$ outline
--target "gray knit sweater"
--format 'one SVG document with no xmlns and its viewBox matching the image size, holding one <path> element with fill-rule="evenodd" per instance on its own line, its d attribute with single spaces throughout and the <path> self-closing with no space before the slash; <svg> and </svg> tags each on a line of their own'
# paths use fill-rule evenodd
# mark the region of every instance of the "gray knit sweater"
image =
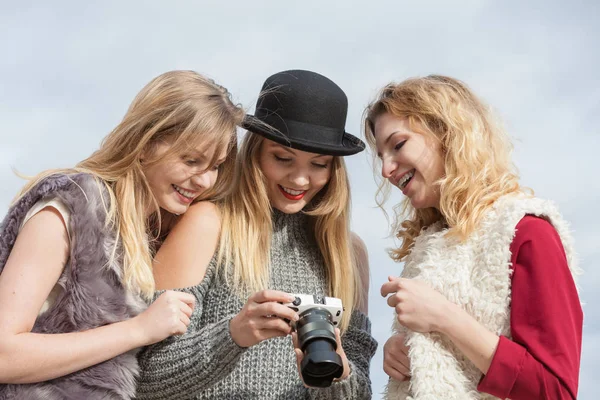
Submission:
<svg viewBox="0 0 600 400">
<path fill-rule="evenodd" d="M 369 376 L 369 365 L 378 345 L 370 334 L 369 318 L 357 310 L 353 313 L 349 327 L 342 337 L 342 344 L 349 361 L 351 372 L 348 378 L 333 384 L 329 389 L 305 388 L 300 380 L 290 336 L 270 339 L 246 349 L 240 347 L 232 340 L 229 330 L 230 319 L 240 311 L 246 301 L 225 284 L 213 258 L 201 283 L 196 286 L 179 290 L 193 294 L 198 299 L 186 335 L 171 338 L 145 349 L 139 356 L 141 372 L 137 394 L 137 399 L 261 399 L 371 399 L 371 384 Z M 275 211 L 273 215 L 273 231 L 271 254 L 271 275 L 270 288 L 291 293 L 327 295 L 327 285 L 324 270 L 323 260 L 308 223 L 308 217 L 300 213 L 290 215 Z"/>
</svg>

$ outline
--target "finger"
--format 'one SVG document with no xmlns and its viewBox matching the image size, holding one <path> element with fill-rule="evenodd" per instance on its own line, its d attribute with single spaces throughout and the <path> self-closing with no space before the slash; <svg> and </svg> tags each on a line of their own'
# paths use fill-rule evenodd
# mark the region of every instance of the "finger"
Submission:
<svg viewBox="0 0 600 400">
<path fill-rule="evenodd" d="M 391 293 L 397 292 L 400 288 L 400 279 L 398 278 L 393 279 L 395 280 L 386 283 L 382 285 L 381 289 L 381 293 L 382 297 L 384 297 Z"/>
<path fill-rule="evenodd" d="M 274 330 L 278 330 L 282 332 L 286 335 L 292 332 L 291 326 L 281 319 L 276 317 L 266 318 L 268 317 L 264 317 L 259 320 L 260 325 L 259 325 L 258 329 Z"/>
<path fill-rule="evenodd" d="M 387 299 L 387 303 L 390 307 L 394 308 L 400 301 L 400 299 L 398 295 L 398 292 L 395 292 L 397 293 L 393 295 L 388 297 Z"/>
<path fill-rule="evenodd" d="M 385 373 L 392 378 L 398 381 L 404 381 L 408 379 L 408 376 L 404 375 L 404 374 L 385 363 L 383 368 Z"/>
<path fill-rule="evenodd" d="M 398 335 L 393 335 L 389 340 L 391 345 L 390 350 L 395 353 L 401 352 L 405 355 L 408 356 L 409 347 L 405 345 L 405 336 L 401 334 L 396 334 Z"/>
<path fill-rule="evenodd" d="M 282 337 L 287 336 L 287 334 L 277 329 L 273 330 L 265 329 L 261 329 L 263 330 L 259 330 L 257 334 L 259 341 L 262 341 L 277 337 Z"/>
<path fill-rule="evenodd" d="M 251 300 L 258 303 L 271 302 L 276 302 L 285 303 L 292 302 L 295 298 L 295 297 L 285 292 L 267 289 L 268 290 L 263 290 L 254 294 L 250 298 Z"/>
<path fill-rule="evenodd" d="M 183 292 L 176 291 L 172 291 L 175 297 L 186 304 L 191 308 L 193 309 L 195 305 L 196 299 L 192 294 Z"/>
<path fill-rule="evenodd" d="M 190 322 L 191 322 L 189 317 L 184 313 L 180 313 L 180 321 L 184 324 L 186 328 L 189 326 Z"/>
<path fill-rule="evenodd" d="M 297 321 L 299 317 L 297 312 L 286 306 L 275 302 L 267 302 L 259 304 L 253 311 L 254 315 L 267 316 L 275 316 L 283 319 L 287 319 L 291 321 Z"/>
<path fill-rule="evenodd" d="M 389 352 L 384 354 L 384 363 L 388 364 L 391 367 L 405 375 L 410 376 L 410 362 L 408 358 L 402 353 L 396 354 Z"/>
<path fill-rule="evenodd" d="M 296 332 L 292 332 L 291 337 L 292 335 L 293 346 L 295 349 L 299 349 L 298 341 L 297 337 L 297 333 Z"/>
<path fill-rule="evenodd" d="M 188 304 L 184 303 L 180 303 L 180 308 L 181 312 L 182 312 L 189 317 L 191 317 L 193 310 Z"/>
<path fill-rule="evenodd" d="M 337 346 L 338 349 L 342 349 L 341 333 L 339 328 L 336 327 L 335 330 L 335 334 L 336 338 Z"/>
</svg>

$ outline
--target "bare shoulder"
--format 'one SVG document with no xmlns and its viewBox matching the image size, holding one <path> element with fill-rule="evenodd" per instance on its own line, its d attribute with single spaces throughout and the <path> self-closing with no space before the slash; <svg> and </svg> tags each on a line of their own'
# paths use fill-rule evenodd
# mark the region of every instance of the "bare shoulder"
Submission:
<svg viewBox="0 0 600 400">
<path fill-rule="evenodd" d="M 355 233 L 351 231 L 351 237 L 352 249 L 357 270 L 361 285 L 361 293 L 359 297 L 359 308 L 363 313 L 367 314 L 368 308 L 368 295 L 370 283 L 370 272 L 367 247 L 362 239 Z"/>
<path fill-rule="evenodd" d="M 200 202 L 190 207 L 188 211 L 182 216 L 172 229 L 157 254 L 153 265 L 156 284 L 157 289 L 172 289 L 188 287 L 196 285 L 202 281 L 209 263 L 217 247 L 221 227 L 219 210 L 215 204 L 208 202 Z"/>
</svg>

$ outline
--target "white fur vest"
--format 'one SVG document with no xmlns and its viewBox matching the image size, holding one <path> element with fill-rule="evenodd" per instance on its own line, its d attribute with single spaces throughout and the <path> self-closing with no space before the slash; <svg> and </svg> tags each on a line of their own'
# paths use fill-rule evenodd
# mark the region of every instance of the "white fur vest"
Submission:
<svg viewBox="0 0 600 400">
<path fill-rule="evenodd" d="M 101 193 L 99 185 L 93 177 L 87 174 L 55 175 L 45 179 L 24 195 L 10 210 L 0 226 L 0 274 L 6 262 L 17 237 L 22 222 L 29 209 L 39 200 L 58 197 L 70 211 L 69 229 L 71 233 L 70 256 L 58 282 L 62 290 L 51 307 L 36 319 L 32 332 L 50 334 L 82 331 L 131 318 L 143 310 L 146 306 L 139 296 L 134 296 L 121 285 L 122 262 L 120 257 L 111 258 L 115 243 L 115 232 L 105 225 L 106 215 L 103 199 L 108 200 L 108 193 Z M 10 399 L 21 400 L 118 400 L 131 399 L 135 394 L 135 381 L 139 371 L 136 355 L 137 349 L 104 362 L 53 380 L 34 384 L 0 385 L 0 400 Z M 117 255 L 122 253 L 119 245 Z"/>
<path fill-rule="evenodd" d="M 511 259 L 510 246 L 514 238 L 516 225 L 527 214 L 538 216 L 548 220 L 558 232 L 562 242 L 570 269 L 574 276 L 578 273 L 571 237 L 567 225 L 551 202 L 522 195 L 510 195 L 499 198 L 485 215 L 479 228 L 463 244 L 445 237 L 446 230 L 438 223 L 424 230 L 416 239 L 411 253 L 407 256 L 402 274 L 406 278 L 416 278 L 424 281 L 444 295 L 450 301 L 460 306 L 478 321 L 494 333 L 510 337 Z M 477 392 L 477 385 L 483 374 L 447 338 L 437 333 L 423 334 L 410 331 L 400 325 L 395 317 L 393 331 L 406 334 L 406 344 L 410 347 L 409 354 L 412 376 L 410 382 L 399 382 L 391 379 L 386 388 L 384 398 L 388 400 L 491 399 L 496 397 Z"/>
</svg>

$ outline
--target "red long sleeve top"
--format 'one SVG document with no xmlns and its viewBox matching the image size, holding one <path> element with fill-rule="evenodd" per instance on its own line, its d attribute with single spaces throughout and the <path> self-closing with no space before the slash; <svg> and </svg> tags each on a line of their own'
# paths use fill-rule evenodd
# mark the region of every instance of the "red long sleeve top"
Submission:
<svg viewBox="0 0 600 400">
<path fill-rule="evenodd" d="M 565 252 L 558 234 L 549 222 L 533 216 L 526 216 L 517 224 L 515 237 L 511 245 L 512 279 L 511 316 L 510 320 L 512 340 L 501 336 L 489 369 L 478 385 L 478 390 L 498 397 L 516 400 L 551 399 L 576 399 L 577 394 L 581 352 L 583 315 L 581 305 L 571 273 L 568 267 Z"/>
</svg>

